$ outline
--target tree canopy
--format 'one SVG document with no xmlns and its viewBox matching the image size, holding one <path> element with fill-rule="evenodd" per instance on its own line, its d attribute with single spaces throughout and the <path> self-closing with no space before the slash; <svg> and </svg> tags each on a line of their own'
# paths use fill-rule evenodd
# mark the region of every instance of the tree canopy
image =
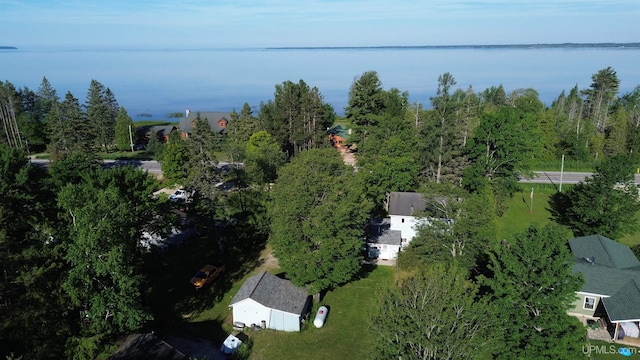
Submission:
<svg viewBox="0 0 640 360">
<path fill-rule="evenodd" d="M 270 209 L 271 227 L 270 241 L 282 268 L 292 282 L 300 286 L 308 286 L 312 293 L 348 282 L 360 269 L 362 238 L 372 204 L 365 196 L 363 189 L 359 186 L 352 167 L 344 164 L 335 149 L 313 149 L 302 152 L 289 163 L 281 168 L 272 191 L 272 204 Z"/>
<path fill-rule="evenodd" d="M 493 315 L 503 335 L 500 339 L 494 353 L 496 359 L 526 358 L 531 359 L 574 359 L 580 350 L 585 338 L 585 329 L 579 321 L 567 314 L 583 281 L 581 275 L 573 273 L 570 263 L 571 255 L 566 243 L 571 234 L 557 224 L 551 223 L 544 227 L 531 226 L 527 231 L 518 234 L 512 239 L 506 240 L 490 252 L 490 260 L 488 268 L 491 273 L 484 283 L 490 289 L 489 298 L 493 308 Z"/>
<path fill-rule="evenodd" d="M 415 276 L 402 281 L 380 293 L 376 311 L 372 316 L 371 332 L 376 341 L 376 359 L 452 359 L 473 358 L 486 351 L 493 336 L 491 322 L 487 320 L 489 316 L 489 305 L 477 297 L 478 286 L 468 281 L 465 271 L 453 264 L 436 264 L 422 268 Z"/>
</svg>

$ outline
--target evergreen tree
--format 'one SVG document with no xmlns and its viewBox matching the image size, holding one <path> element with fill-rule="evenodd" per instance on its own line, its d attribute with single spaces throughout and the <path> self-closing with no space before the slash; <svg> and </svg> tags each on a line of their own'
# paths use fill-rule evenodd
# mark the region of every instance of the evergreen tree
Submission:
<svg viewBox="0 0 640 360">
<path fill-rule="evenodd" d="M 87 96 L 86 105 L 87 126 L 90 128 L 90 132 L 92 137 L 91 141 L 95 141 L 95 144 L 103 147 L 107 153 L 109 149 L 109 146 L 113 143 L 114 135 L 115 121 L 117 113 L 117 103 L 111 91 L 105 88 L 103 84 L 94 79 L 91 81 Z"/>
<path fill-rule="evenodd" d="M 369 132 L 371 132 L 371 128 L 376 126 L 378 121 L 377 117 L 383 113 L 385 108 L 385 93 L 382 88 L 382 84 L 375 71 L 367 71 L 354 81 L 350 88 L 349 95 L 348 104 L 345 108 L 345 114 L 348 120 L 357 126 L 357 130 L 362 139 L 365 143 Z"/>
<path fill-rule="evenodd" d="M 576 184 L 566 193 L 557 193 L 550 200 L 551 211 L 556 221 L 570 227 L 577 236 L 600 234 L 612 238 L 618 238 L 626 234 L 634 234 L 638 228 L 638 221 L 635 215 L 640 209 L 640 204 L 638 200 L 638 189 L 634 182 L 634 163 L 629 155 L 618 155 L 606 159 L 596 167 L 596 171 L 591 178 L 587 178 L 583 183 Z"/>
<path fill-rule="evenodd" d="M 335 114 L 330 104 L 324 103 L 322 95 L 316 87 L 311 88 L 301 79 L 298 83 L 287 81 L 275 86 L 274 100 L 262 105 L 259 117 L 259 121 L 269 133 L 278 140 L 282 148 L 290 157 L 295 155 L 302 150 L 319 148 L 327 145 L 326 136 L 326 129 L 334 123 Z"/>
<path fill-rule="evenodd" d="M 54 104 L 48 116 L 49 119 L 47 123 L 51 140 L 49 147 L 49 151 L 53 159 L 62 158 L 68 155 L 75 150 L 81 150 L 89 152 L 91 147 L 89 130 L 86 123 L 84 114 L 81 110 L 79 101 L 73 96 L 71 92 L 67 92 L 64 101 L 58 104 Z"/>
</svg>

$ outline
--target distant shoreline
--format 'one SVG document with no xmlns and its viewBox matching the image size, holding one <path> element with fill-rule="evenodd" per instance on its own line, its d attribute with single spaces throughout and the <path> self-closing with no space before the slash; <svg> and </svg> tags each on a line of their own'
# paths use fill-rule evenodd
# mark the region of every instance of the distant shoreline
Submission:
<svg viewBox="0 0 640 360">
<path fill-rule="evenodd" d="M 369 49 L 373 50 L 380 49 L 389 49 L 400 50 L 405 49 L 409 50 L 416 49 L 533 49 L 556 48 L 569 48 L 573 49 L 580 48 L 618 48 L 622 49 L 627 48 L 640 49 L 640 43 L 560 43 L 556 44 L 502 44 L 470 45 L 430 45 L 408 46 L 316 46 L 307 47 L 303 46 L 285 47 L 267 47 L 266 50 L 356 50 Z"/>
<path fill-rule="evenodd" d="M 0 46 L 0 50 L 15 50 L 19 49 L 17 47 L 9 46 Z"/>
</svg>

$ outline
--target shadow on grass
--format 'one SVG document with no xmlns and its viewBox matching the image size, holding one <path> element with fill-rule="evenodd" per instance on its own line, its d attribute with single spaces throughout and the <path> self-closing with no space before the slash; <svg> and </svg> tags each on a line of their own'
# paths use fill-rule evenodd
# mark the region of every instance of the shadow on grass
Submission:
<svg viewBox="0 0 640 360">
<path fill-rule="evenodd" d="M 235 226 L 202 226 L 197 239 L 183 248 L 172 250 L 166 253 L 150 253 L 145 260 L 145 271 L 148 275 L 149 287 L 147 294 L 147 303 L 154 315 L 154 321 L 149 326 L 162 336 L 167 336 L 178 330 L 190 335 L 218 339 L 224 338 L 225 332 L 223 327 L 225 318 L 200 322 L 190 321 L 204 311 L 211 310 L 215 304 L 224 301 L 234 284 L 241 280 L 247 273 L 259 265 L 259 257 L 266 244 L 266 237 L 260 237 L 247 225 L 240 222 Z M 222 262 L 227 270 L 217 280 L 197 291 L 188 281 L 203 265 Z"/>
</svg>

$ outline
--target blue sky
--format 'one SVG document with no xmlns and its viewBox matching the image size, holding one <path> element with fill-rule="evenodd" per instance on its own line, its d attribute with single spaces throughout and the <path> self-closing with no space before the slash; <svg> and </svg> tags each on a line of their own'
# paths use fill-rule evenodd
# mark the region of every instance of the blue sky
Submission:
<svg viewBox="0 0 640 360">
<path fill-rule="evenodd" d="M 640 0 L 425 0 L 388 1 L 374 0 L 205 0 L 176 1 L 171 0 L 0 0 L 0 44 L 23 48 L 42 47 L 143 47 L 156 48 L 308 46 L 440 45 L 586 42 L 639 42 Z"/>
</svg>

